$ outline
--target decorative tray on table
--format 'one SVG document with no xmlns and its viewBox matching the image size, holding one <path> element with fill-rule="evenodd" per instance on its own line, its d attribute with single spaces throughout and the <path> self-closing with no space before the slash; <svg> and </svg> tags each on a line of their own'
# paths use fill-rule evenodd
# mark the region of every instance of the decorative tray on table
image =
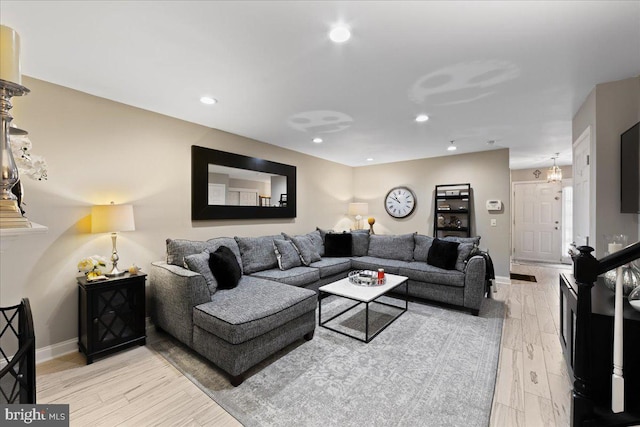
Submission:
<svg viewBox="0 0 640 427">
<path fill-rule="evenodd" d="M 378 272 L 369 270 L 356 270 L 348 273 L 348 278 L 349 282 L 355 285 L 362 286 L 378 286 L 386 284 L 386 278 L 378 279 Z"/>
</svg>

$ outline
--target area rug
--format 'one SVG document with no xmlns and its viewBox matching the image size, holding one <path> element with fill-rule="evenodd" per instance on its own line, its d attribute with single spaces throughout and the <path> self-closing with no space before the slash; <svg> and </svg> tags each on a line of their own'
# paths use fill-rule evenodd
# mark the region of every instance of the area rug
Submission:
<svg viewBox="0 0 640 427">
<path fill-rule="evenodd" d="M 409 303 L 409 310 L 367 344 L 318 326 L 313 340 L 307 342 L 302 340 L 271 357 L 250 371 L 245 381 L 238 387 L 231 387 L 225 374 L 206 360 L 164 333 L 157 333 L 150 345 L 244 426 L 488 426 L 496 378 L 504 310 L 503 302 L 485 299 L 477 317 L 464 312 L 413 302 Z M 364 310 L 354 309 L 335 320 L 346 330 L 355 333 L 364 331 Z M 374 303 L 369 314 L 373 327 L 381 325 L 393 309 Z M 332 297 L 323 303 L 323 319 L 342 308 L 344 299 Z"/>
<path fill-rule="evenodd" d="M 517 273 L 510 273 L 510 279 L 524 281 L 533 282 L 537 282 L 536 277 L 532 275 L 521 274 Z"/>
</svg>

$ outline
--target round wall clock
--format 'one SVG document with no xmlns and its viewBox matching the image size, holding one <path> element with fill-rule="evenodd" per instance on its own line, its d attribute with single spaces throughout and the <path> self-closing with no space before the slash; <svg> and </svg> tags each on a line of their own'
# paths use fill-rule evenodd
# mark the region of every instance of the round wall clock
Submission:
<svg viewBox="0 0 640 427">
<path fill-rule="evenodd" d="M 387 194 L 384 201 L 386 210 L 389 215 L 396 218 L 404 218 L 410 215 L 414 210 L 416 206 L 416 197 L 412 190 L 404 186 L 400 186 L 391 189 Z"/>
</svg>

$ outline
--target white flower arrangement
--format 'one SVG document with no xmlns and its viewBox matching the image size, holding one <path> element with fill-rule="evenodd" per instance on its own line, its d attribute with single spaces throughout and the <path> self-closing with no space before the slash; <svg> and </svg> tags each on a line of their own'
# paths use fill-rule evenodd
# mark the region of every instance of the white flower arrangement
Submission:
<svg viewBox="0 0 640 427">
<path fill-rule="evenodd" d="M 27 135 L 10 135 L 10 144 L 13 156 L 20 176 L 27 176 L 35 180 L 46 180 L 48 167 L 46 161 L 43 157 L 31 154 L 30 151 L 32 148 L 32 144 Z"/>
<path fill-rule="evenodd" d="M 77 267 L 79 271 L 85 273 L 87 277 L 91 277 L 100 276 L 102 273 L 100 267 L 106 267 L 107 263 L 107 260 L 104 256 L 94 255 L 89 257 L 81 259 L 78 264 Z"/>
</svg>

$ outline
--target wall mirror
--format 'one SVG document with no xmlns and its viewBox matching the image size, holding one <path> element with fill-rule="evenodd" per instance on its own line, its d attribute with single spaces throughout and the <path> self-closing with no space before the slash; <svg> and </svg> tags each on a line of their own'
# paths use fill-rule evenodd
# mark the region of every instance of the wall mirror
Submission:
<svg viewBox="0 0 640 427">
<path fill-rule="evenodd" d="M 288 218 L 294 218 L 296 214 L 296 167 L 252 157 L 196 146 L 192 146 L 191 154 L 192 160 L 192 220 L 225 219 Z"/>
</svg>

